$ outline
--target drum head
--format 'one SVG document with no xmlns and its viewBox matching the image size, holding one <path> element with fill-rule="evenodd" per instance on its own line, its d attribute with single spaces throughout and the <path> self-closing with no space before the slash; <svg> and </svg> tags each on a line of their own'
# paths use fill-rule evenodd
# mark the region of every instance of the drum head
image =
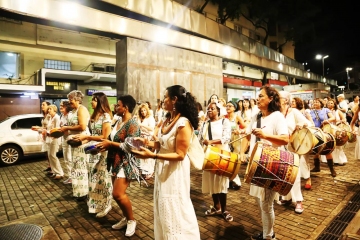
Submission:
<svg viewBox="0 0 360 240">
<path fill-rule="evenodd" d="M 78 140 L 71 139 L 67 140 L 67 143 L 72 147 L 78 147 L 82 145 L 82 142 L 79 140 Z"/>
<path fill-rule="evenodd" d="M 50 132 L 49 136 L 51 137 L 58 138 L 64 135 L 64 132 L 60 131 L 60 129 L 52 129 Z"/>
<path fill-rule="evenodd" d="M 134 137 L 127 137 L 124 142 L 125 142 L 126 148 L 131 151 L 132 149 L 137 150 L 141 150 L 141 146 L 142 147 L 146 146 L 139 140 L 135 140 Z"/>
<path fill-rule="evenodd" d="M 302 155 L 309 153 L 314 146 L 313 139 L 313 135 L 310 129 L 308 128 L 303 128 L 303 129 L 295 131 L 290 138 L 291 147 L 293 148 L 295 153 Z"/>
</svg>

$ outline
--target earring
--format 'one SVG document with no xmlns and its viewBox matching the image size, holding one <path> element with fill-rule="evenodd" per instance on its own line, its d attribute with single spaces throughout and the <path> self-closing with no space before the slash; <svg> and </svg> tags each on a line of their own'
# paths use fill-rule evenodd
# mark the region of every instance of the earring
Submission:
<svg viewBox="0 0 360 240">
<path fill-rule="evenodd" d="M 175 106 L 173 106 L 173 112 L 175 112 L 176 108 L 175 110 Z"/>
</svg>

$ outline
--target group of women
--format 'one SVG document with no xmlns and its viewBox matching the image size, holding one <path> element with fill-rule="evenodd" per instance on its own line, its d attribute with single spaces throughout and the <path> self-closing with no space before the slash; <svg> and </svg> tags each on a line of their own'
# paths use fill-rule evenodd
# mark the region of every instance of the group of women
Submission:
<svg viewBox="0 0 360 240">
<path fill-rule="evenodd" d="M 90 116 L 85 107 L 81 105 L 83 94 L 77 90 L 68 94 L 70 112 L 64 101 L 61 108 L 66 108 L 59 123 L 63 132 L 65 140 L 71 139 L 81 141 L 81 145 L 69 147 L 71 153 L 64 158 L 73 188 L 74 196 L 81 198 L 87 195 L 89 212 L 97 213 L 97 217 L 104 217 L 111 209 L 112 197 L 123 212 L 123 218 L 111 228 L 115 229 L 126 228 L 125 236 L 132 236 L 135 232 L 136 224 L 130 200 L 126 190 L 132 179 L 141 180 L 144 173 L 146 178 L 154 173 L 154 239 L 200 239 L 199 229 L 194 209 L 190 197 L 190 160 L 188 154 L 193 132 L 199 129 L 198 138 L 203 146 L 214 146 L 231 152 L 229 144 L 233 136 L 247 135 L 231 150 L 238 152 L 242 162 L 247 162 L 247 152 L 252 152 L 257 141 L 261 141 L 276 148 L 285 149 L 289 142 L 289 137 L 295 130 L 328 122 L 342 121 L 342 117 L 336 118 L 337 114 L 330 100 L 324 113 L 317 110 L 322 107 L 320 99 L 314 99 L 314 110 L 306 110 L 300 100 L 295 98 L 290 101 L 290 94 L 284 91 L 280 92 L 269 86 L 261 87 L 256 106 L 247 100 L 242 100 L 242 110 L 239 111 L 239 104 L 232 101 L 221 103 L 217 97 L 212 96 L 206 110 L 206 114 L 200 114 L 201 109 L 194 96 L 179 84 L 166 88 L 162 104 L 167 116 L 156 120 L 151 116 L 148 106 L 144 104 L 139 106 L 136 119 L 132 114 L 136 106 L 136 100 L 131 95 L 119 96 L 115 111 L 121 118 L 111 126 L 112 116 L 106 97 L 103 93 L 94 93 L 92 101 L 94 113 Z M 225 221 L 233 221 L 233 217 L 227 208 L 226 202 L 229 185 L 229 178 L 204 171 L 202 177 L 202 191 L 211 195 L 213 205 L 205 211 L 205 215 L 221 215 Z M 278 195 L 275 191 L 251 185 L 250 195 L 256 197 L 261 213 L 263 231 L 253 236 L 252 239 L 275 239 L 274 227 L 275 218 L 273 205 Z M 299 213 L 303 212 L 300 176 L 307 176 L 306 189 L 311 189 L 310 170 L 306 162 L 308 156 L 304 155 L 301 159 L 300 170 L 292 189 L 287 196 L 282 196 L 280 203 L 295 202 L 295 212 Z M 87 156 L 84 150 L 85 145 L 94 141 L 99 153 Z M 140 142 L 142 147 L 129 149 L 124 140 L 130 136 L 135 141 Z M 327 154 L 327 160 L 332 176 L 336 176 L 332 154 Z M 51 124 L 57 118 L 47 118 L 48 130 L 58 125 Z M 51 153 L 48 160 L 52 169 L 56 170 Z M 315 167 L 312 172 L 320 171 L 318 162 L 315 157 Z M 49 110 L 50 117 L 53 110 Z"/>
</svg>

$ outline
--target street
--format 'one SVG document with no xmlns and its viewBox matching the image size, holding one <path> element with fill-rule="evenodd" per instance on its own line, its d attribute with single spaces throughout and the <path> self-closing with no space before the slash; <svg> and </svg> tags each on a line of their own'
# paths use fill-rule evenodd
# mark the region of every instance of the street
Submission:
<svg viewBox="0 0 360 240">
<path fill-rule="evenodd" d="M 46 176 L 44 170 L 47 166 L 46 160 L 42 157 L 35 157 L 38 159 L 27 159 L 14 166 L 0 167 L 0 175 L 1 179 L 0 226 L 17 223 L 30 223 L 42 227 L 44 234 L 43 239 L 127 239 L 124 235 L 125 230 L 112 230 L 111 226 L 121 219 L 119 207 L 113 202 L 113 208 L 106 217 L 99 219 L 93 214 L 88 214 L 86 202 L 76 202 L 72 197 L 72 190 L 71 185 L 64 185 L 61 180 L 53 180 Z M 354 159 L 354 143 L 345 146 L 345 152 L 348 158 L 348 163 L 344 166 L 335 166 L 338 175 L 334 180 L 330 175 L 329 169 L 325 163 L 321 163 L 321 172 L 312 175 L 312 190 L 304 190 L 305 181 L 302 179 L 302 187 L 304 198 L 303 204 L 305 209 L 302 214 L 296 214 L 293 206 L 282 206 L 275 204 L 275 231 L 277 239 L 316 239 L 323 231 L 346 206 L 353 195 L 360 190 L 360 182 L 359 160 Z M 243 182 L 240 191 L 229 190 L 227 204 L 228 210 L 234 217 L 234 222 L 226 222 L 221 216 L 205 216 L 204 212 L 208 209 L 212 201 L 210 196 L 201 193 L 201 171 L 192 170 L 191 179 L 191 197 L 196 212 L 201 234 L 201 239 L 247 239 L 262 229 L 259 210 L 254 198 L 249 196 L 249 185 Z M 135 216 L 138 224 L 135 235 L 130 239 L 153 239 L 153 179 L 150 179 L 148 187 L 133 181 L 128 189 L 128 193 L 132 202 Z M 241 165 L 240 176 L 243 181 L 246 166 Z"/>
</svg>

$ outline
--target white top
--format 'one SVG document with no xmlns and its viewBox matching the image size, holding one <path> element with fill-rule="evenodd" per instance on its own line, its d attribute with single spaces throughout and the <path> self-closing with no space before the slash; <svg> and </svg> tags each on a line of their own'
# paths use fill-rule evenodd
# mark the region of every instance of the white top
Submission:
<svg viewBox="0 0 360 240">
<path fill-rule="evenodd" d="M 261 122 L 260 127 L 261 125 L 262 130 L 265 134 L 278 135 L 288 135 L 288 129 L 286 120 L 283 114 L 279 111 L 275 111 L 269 115 L 261 118 Z M 256 197 L 261 198 L 259 199 L 264 200 L 264 188 L 259 187 L 251 184 L 250 189 L 250 195 Z M 257 128 L 257 120 L 255 115 L 251 122 L 248 126 L 246 132 L 251 133 L 253 128 Z M 256 136 L 252 134 L 250 142 L 250 152 L 251 154 L 256 143 Z M 280 145 L 275 145 L 268 141 L 260 138 L 260 141 L 277 148 L 284 148 Z"/>
<path fill-rule="evenodd" d="M 140 127 L 142 137 L 146 137 L 146 138 L 150 137 L 150 138 L 152 137 L 155 126 L 155 120 L 153 116 L 150 116 L 142 120 L 139 118 L 137 119 Z M 143 127 L 144 126 L 149 127 L 153 130 L 149 130 Z"/>
<path fill-rule="evenodd" d="M 347 112 L 348 108 L 348 105 L 345 100 L 344 100 L 340 102 L 338 106 L 340 107 L 338 108 L 345 109 Z"/>
<path fill-rule="evenodd" d="M 313 124 L 308 120 L 306 118 L 299 110 L 294 108 L 290 108 L 288 113 L 286 116 L 286 120 L 288 128 L 288 133 L 291 135 L 295 129 L 297 124 L 302 126 L 305 124 L 307 124 L 307 126 L 313 126 Z"/>
</svg>

